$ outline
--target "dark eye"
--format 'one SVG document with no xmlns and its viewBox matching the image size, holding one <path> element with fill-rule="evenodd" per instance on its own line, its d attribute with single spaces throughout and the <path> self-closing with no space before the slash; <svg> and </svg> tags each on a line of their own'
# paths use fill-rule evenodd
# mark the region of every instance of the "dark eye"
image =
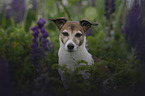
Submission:
<svg viewBox="0 0 145 96">
<path fill-rule="evenodd" d="M 80 33 L 78 33 L 74 36 L 77 37 L 81 37 L 83 35 Z"/>
<path fill-rule="evenodd" d="M 69 36 L 70 35 L 66 32 L 61 33 L 65 36 Z"/>
</svg>

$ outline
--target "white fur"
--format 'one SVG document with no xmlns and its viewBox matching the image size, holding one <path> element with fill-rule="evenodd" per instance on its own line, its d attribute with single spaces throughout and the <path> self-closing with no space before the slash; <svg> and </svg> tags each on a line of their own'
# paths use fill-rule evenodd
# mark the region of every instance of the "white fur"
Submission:
<svg viewBox="0 0 145 96">
<path fill-rule="evenodd" d="M 84 37 L 84 41 L 82 45 L 78 47 L 76 51 L 72 52 L 68 52 L 65 48 L 65 46 L 61 41 L 61 40 L 59 37 L 60 42 L 60 46 L 58 54 L 59 58 L 59 65 L 61 65 L 65 64 L 67 68 L 71 68 L 71 71 L 74 72 L 74 71 L 78 65 L 77 66 L 77 61 L 82 60 L 84 60 L 88 62 L 88 65 L 92 65 L 94 63 L 93 59 L 91 55 L 87 50 L 85 46 L 86 41 L 86 37 Z M 60 76 L 61 74 L 61 79 L 64 80 L 63 71 L 61 70 L 59 70 Z M 84 75 L 84 72 L 81 72 L 82 75 Z M 80 65 L 84 65 L 83 62 L 82 64 L 78 64 Z"/>
<path fill-rule="evenodd" d="M 72 43 L 74 46 L 73 52 L 74 51 L 76 51 L 78 46 L 71 40 L 73 39 L 71 39 L 67 41 L 65 45 L 65 50 L 68 50 L 68 46 L 67 48 L 68 44 Z"/>
</svg>

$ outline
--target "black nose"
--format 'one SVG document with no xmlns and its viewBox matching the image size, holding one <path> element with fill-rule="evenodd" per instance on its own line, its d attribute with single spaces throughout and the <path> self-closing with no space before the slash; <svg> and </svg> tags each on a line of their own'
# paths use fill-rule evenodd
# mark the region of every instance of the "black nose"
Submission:
<svg viewBox="0 0 145 96">
<path fill-rule="evenodd" d="M 75 46 L 71 43 L 67 45 L 68 49 L 72 50 L 74 47 Z"/>
</svg>

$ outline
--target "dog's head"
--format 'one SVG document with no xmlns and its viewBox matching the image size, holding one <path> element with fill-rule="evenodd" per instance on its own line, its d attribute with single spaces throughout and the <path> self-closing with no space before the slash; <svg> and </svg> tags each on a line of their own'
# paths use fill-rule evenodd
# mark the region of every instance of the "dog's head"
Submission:
<svg viewBox="0 0 145 96">
<path fill-rule="evenodd" d="M 85 36 L 87 35 L 85 34 L 87 30 L 92 26 L 90 25 L 99 25 L 96 23 L 89 22 L 89 21 L 84 19 L 79 21 L 80 22 L 71 21 L 67 21 L 67 19 L 63 17 L 60 18 L 56 19 L 48 19 L 51 20 L 54 22 L 55 22 L 55 23 L 58 28 L 60 32 L 60 39 L 63 44 L 64 44 L 65 48 L 65 50 L 70 51 L 68 52 L 73 52 L 77 50 L 77 48 L 81 46 L 83 44 Z"/>
</svg>

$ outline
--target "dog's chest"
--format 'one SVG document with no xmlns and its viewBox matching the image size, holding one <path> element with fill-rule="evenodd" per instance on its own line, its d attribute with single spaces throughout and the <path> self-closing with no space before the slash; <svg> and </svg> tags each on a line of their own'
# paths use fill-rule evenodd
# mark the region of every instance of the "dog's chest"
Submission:
<svg viewBox="0 0 145 96">
<path fill-rule="evenodd" d="M 70 53 L 61 48 L 60 47 L 58 55 L 59 57 L 59 64 L 62 65 L 64 64 L 64 66 L 65 64 L 68 70 L 70 67 L 71 71 L 74 71 L 75 70 L 77 66 L 81 65 L 85 65 L 85 63 L 82 63 L 78 65 L 78 61 L 80 60 L 84 60 L 89 63 L 88 64 L 88 65 L 92 65 L 94 61 L 93 60 L 91 54 L 90 55 L 86 49 L 82 49 L 79 51 L 72 53 Z"/>
</svg>

